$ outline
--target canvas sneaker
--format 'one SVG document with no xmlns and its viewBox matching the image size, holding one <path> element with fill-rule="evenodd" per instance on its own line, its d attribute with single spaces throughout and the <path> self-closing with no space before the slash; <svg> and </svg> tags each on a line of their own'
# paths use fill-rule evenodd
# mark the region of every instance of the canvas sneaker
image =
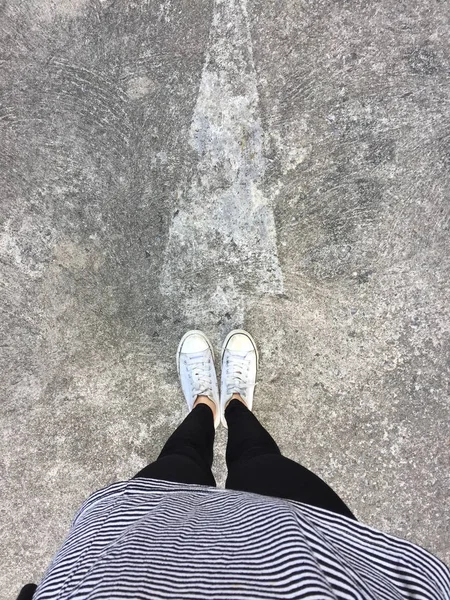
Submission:
<svg viewBox="0 0 450 600">
<path fill-rule="evenodd" d="M 182 338 L 178 347 L 177 354 L 177 368 L 182 388 L 189 410 L 191 411 L 198 396 L 203 395 L 208 397 L 216 406 L 216 415 L 214 424 L 216 429 L 220 422 L 220 414 L 218 384 L 214 363 L 214 357 L 212 345 L 204 333 L 198 330 L 190 330 Z"/>
<path fill-rule="evenodd" d="M 254 341 L 250 334 L 242 330 L 234 330 L 229 333 L 224 342 L 222 349 L 222 366 L 221 383 L 220 406 L 221 420 L 223 425 L 227 427 L 225 416 L 225 409 L 228 402 L 231 398 L 233 394 L 239 394 L 242 398 L 249 409 L 252 410 L 255 385 L 259 358 L 257 349 Z"/>
</svg>

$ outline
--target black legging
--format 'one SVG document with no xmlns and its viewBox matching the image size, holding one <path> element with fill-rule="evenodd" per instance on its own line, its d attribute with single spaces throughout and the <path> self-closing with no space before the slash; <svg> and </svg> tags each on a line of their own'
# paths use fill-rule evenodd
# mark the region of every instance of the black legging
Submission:
<svg viewBox="0 0 450 600">
<path fill-rule="evenodd" d="M 355 519 L 351 511 L 332 489 L 317 476 L 304 467 L 283 456 L 274 440 L 257 419 L 239 400 L 232 400 L 226 408 L 226 416 L 228 427 L 228 442 L 226 454 L 226 460 L 228 468 L 227 488 L 298 501 L 332 511 Z M 212 412 L 208 406 L 199 403 L 169 438 L 157 460 L 140 471 L 134 478 L 143 477 L 176 482 L 212 486 L 216 485 L 211 469 L 213 458 L 213 445 L 215 433 Z"/>
</svg>

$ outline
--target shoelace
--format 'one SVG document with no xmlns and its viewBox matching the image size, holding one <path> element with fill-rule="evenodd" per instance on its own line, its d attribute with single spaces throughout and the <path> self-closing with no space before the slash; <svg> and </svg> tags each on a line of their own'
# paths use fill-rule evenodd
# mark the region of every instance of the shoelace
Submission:
<svg viewBox="0 0 450 600">
<path fill-rule="evenodd" d="M 225 380 L 226 384 L 227 396 L 230 396 L 234 393 L 238 393 L 242 396 L 244 396 L 247 388 L 247 378 L 250 365 L 246 358 L 246 354 L 229 353 L 226 359 L 226 376 Z"/>
<path fill-rule="evenodd" d="M 201 355 L 195 355 L 191 356 L 186 356 L 184 361 L 192 383 L 192 392 L 193 396 L 204 395 L 210 396 L 212 392 L 212 382 L 211 361 L 212 360 Z"/>
</svg>

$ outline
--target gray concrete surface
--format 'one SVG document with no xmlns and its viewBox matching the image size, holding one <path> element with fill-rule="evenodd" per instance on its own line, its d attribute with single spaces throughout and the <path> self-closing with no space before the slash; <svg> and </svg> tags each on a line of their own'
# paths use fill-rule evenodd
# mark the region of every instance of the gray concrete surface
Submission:
<svg viewBox="0 0 450 600">
<path fill-rule="evenodd" d="M 246 326 L 260 343 L 262 361 L 255 411 L 286 453 L 324 477 L 366 523 L 417 542 L 449 562 L 449 274 L 450 62 L 448 5 L 430 0 L 353 0 L 180 0 L 119 2 L 111 0 L 5 0 L 0 4 L 1 58 L 0 138 L 1 216 L 1 550 L 0 599 L 11 598 L 25 580 L 38 580 L 64 537 L 75 510 L 90 492 L 111 482 L 128 477 L 152 459 L 185 412 L 173 360 L 179 338 L 188 327 L 202 327 L 219 347 L 222 336 L 234 326 Z M 215 472 L 223 486 L 225 431 L 218 432 Z"/>
</svg>

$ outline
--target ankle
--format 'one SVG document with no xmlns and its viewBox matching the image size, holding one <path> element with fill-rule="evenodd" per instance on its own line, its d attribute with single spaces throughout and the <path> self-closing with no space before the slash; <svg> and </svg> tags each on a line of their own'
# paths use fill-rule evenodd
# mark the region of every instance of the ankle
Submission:
<svg viewBox="0 0 450 600">
<path fill-rule="evenodd" d="M 216 417 L 217 407 L 215 403 L 207 396 L 202 395 L 198 395 L 194 403 L 193 408 L 194 408 L 198 405 L 203 404 L 209 407 L 213 414 L 213 418 L 215 419 Z"/>
<path fill-rule="evenodd" d="M 234 393 L 225 405 L 225 410 L 233 400 L 237 400 L 243 404 L 247 409 L 248 407 L 245 401 L 240 394 L 236 393 Z"/>
</svg>

